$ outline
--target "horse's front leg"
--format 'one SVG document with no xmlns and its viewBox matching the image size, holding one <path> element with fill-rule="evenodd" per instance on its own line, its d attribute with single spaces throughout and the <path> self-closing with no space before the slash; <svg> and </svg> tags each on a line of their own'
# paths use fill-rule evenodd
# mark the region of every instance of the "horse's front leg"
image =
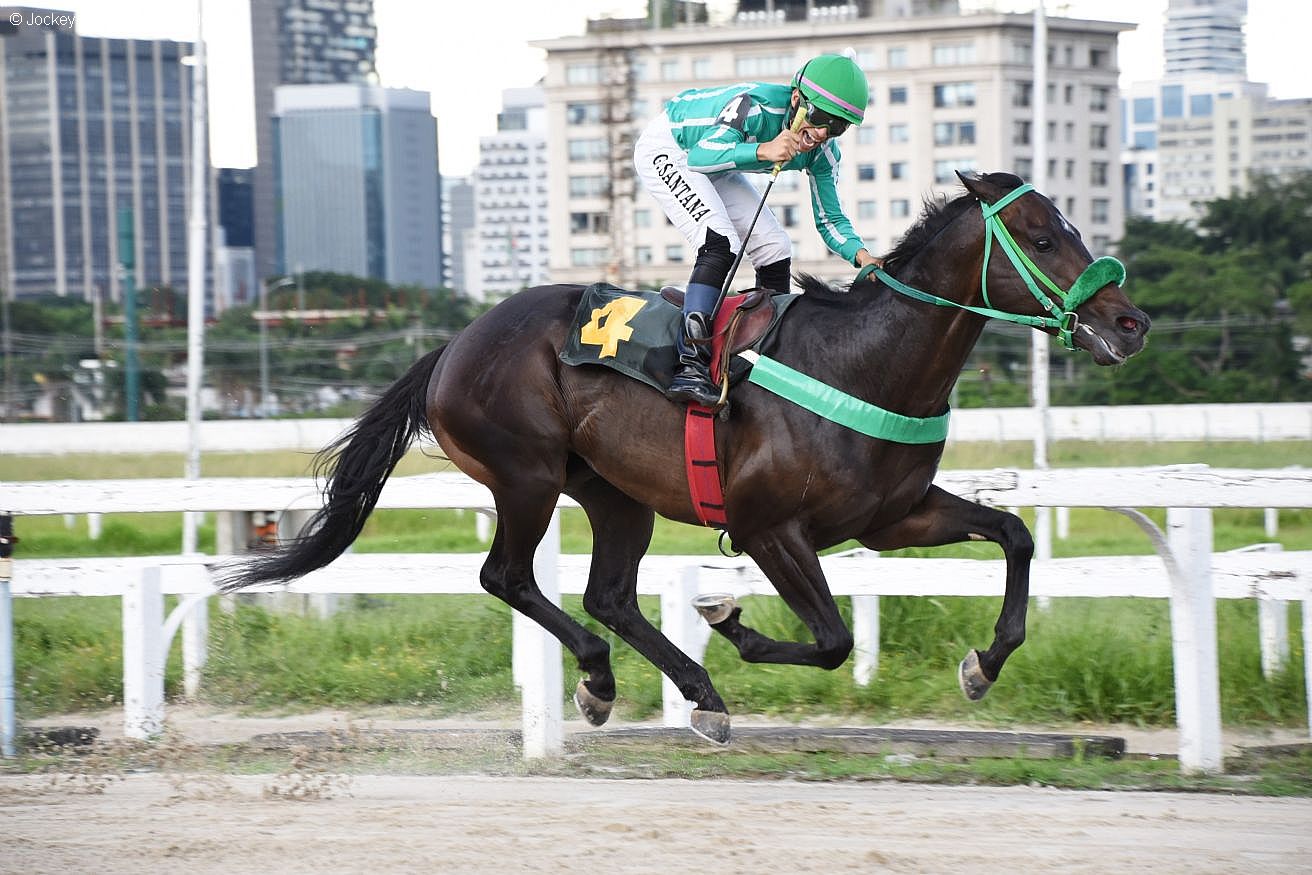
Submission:
<svg viewBox="0 0 1312 875">
<path fill-rule="evenodd" d="M 815 643 L 782 642 L 768 637 L 740 623 L 741 608 L 730 601 L 720 606 L 698 605 L 699 609 L 714 629 L 733 643 L 745 661 L 819 666 L 826 669 L 835 669 L 844 662 L 854 645 L 851 633 L 843 622 L 823 574 L 814 547 L 795 524 L 745 539 L 741 546 L 756 562 L 785 602 L 804 623 L 815 638 Z"/>
<path fill-rule="evenodd" d="M 996 624 L 994 641 L 986 652 L 971 650 L 960 665 L 959 678 L 964 693 L 972 700 L 981 699 L 996 680 L 1005 661 L 1024 642 L 1029 584 L 1029 571 L 1034 549 L 1032 537 L 1024 522 L 1016 515 L 972 503 L 932 485 L 925 497 L 906 517 L 894 524 L 862 536 L 859 540 L 869 548 L 878 550 L 938 546 L 970 540 L 986 540 L 1000 544 L 1006 560 L 1006 582 L 1002 608 Z"/>
</svg>

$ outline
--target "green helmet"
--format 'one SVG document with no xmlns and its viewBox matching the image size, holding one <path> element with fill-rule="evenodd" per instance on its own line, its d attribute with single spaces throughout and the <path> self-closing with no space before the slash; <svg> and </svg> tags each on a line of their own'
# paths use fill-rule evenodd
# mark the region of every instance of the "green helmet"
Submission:
<svg viewBox="0 0 1312 875">
<path fill-rule="evenodd" d="M 793 80 L 793 87 L 799 89 L 807 101 L 832 114 L 855 124 L 862 123 L 869 96 L 868 83 L 862 71 L 853 60 L 843 55 L 824 54 L 811 59 L 798 71 Z"/>
</svg>

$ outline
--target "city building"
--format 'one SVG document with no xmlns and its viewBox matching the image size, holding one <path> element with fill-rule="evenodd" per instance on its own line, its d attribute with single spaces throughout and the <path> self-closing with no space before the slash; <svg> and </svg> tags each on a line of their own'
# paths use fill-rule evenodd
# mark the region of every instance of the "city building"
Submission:
<svg viewBox="0 0 1312 875">
<path fill-rule="evenodd" d="M 1243 29 L 1248 0 L 1168 0 L 1163 37 L 1165 72 L 1162 79 L 1135 83 L 1122 94 L 1123 135 L 1122 170 L 1125 186 L 1125 212 L 1159 221 L 1190 221 L 1198 217 L 1201 203 L 1245 190 L 1252 176 L 1312 169 L 1308 100 L 1270 101 L 1266 84 L 1248 81 Z"/>
<path fill-rule="evenodd" d="M 0 24 L 0 283 L 9 297 L 53 295 L 120 301 L 119 262 L 130 259 L 135 287 L 187 287 L 187 205 L 190 182 L 190 67 L 184 66 L 191 44 L 160 40 L 110 39 L 77 35 L 71 13 L 11 6 Z M 120 217 L 130 217 L 132 253 L 120 253 Z"/>
<path fill-rule="evenodd" d="M 551 280 L 646 285 L 686 281 L 693 253 L 644 191 L 634 189 L 631 148 L 636 134 L 669 98 L 688 88 L 740 81 L 787 82 L 806 59 L 823 52 L 849 52 L 867 72 L 872 94 L 866 123 L 843 136 L 839 193 L 845 209 L 873 253 L 888 251 L 914 221 L 927 194 L 959 192 L 956 172 L 1003 170 L 1031 177 L 1035 137 L 1047 137 L 1047 192 L 1083 234 L 1094 252 L 1105 252 L 1123 229 L 1122 175 L 1116 171 L 1121 137 L 1117 101 L 1117 36 L 1128 24 L 1049 17 L 1047 130 L 1032 131 L 1033 76 L 1032 15 L 994 13 L 960 14 L 956 2 L 914 2 L 860 5 L 778 1 L 741 5 L 727 25 L 654 27 L 647 20 L 591 22 L 586 34 L 534 43 L 547 51 L 548 153 L 557 157 L 550 178 Z M 794 240 L 794 269 L 836 280 L 851 280 L 853 270 L 828 252 L 813 227 L 809 194 L 802 173 L 784 173 L 770 192 L 768 203 Z M 750 284 L 749 270 L 740 272 L 736 285 Z"/>
<path fill-rule="evenodd" d="M 257 303 L 259 292 L 253 245 L 253 184 L 254 170 L 248 169 L 220 168 L 216 173 L 217 209 L 217 220 L 215 224 L 214 267 L 214 309 L 217 313 L 234 306 L 247 306 Z"/>
<path fill-rule="evenodd" d="M 503 94 L 503 107 L 497 118 L 497 134 L 480 138 L 479 163 L 474 175 L 474 230 L 466 238 L 465 287 L 460 290 L 477 301 L 494 300 L 528 287 L 548 282 L 550 255 L 547 132 L 544 94 L 540 88 L 507 89 Z M 587 221 L 589 217 L 570 214 L 570 222 Z"/>
<path fill-rule="evenodd" d="M 280 87 L 275 93 L 274 121 L 276 201 L 278 205 L 279 255 L 275 274 L 285 275 L 310 270 L 326 270 L 433 288 L 440 284 L 441 240 L 436 128 L 428 93 L 362 85 L 297 85 Z"/>
<path fill-rule="evenodd" d="M 475 221 L 475 201 L 474 186 L 467 177 L 452 177 L 442 176 L 441 180 L 442 192 L 443 262 L 442 285 L 463 294 L 468 285 L 465 252 L 466 239 L 472 237 Z"/>
<path fill-rule="evenodd" d="M 263 281 L 277 274 L 277 233 L 274 170 L 275 146 L 271 134 L 275 90 L 281 85 L 349 83 L 376 84 L 375 57 L 377 34 L 372 0 L 250 0 L 257 159 L 254 181 L 255 246 L 258 277 Z"/>
</svg>

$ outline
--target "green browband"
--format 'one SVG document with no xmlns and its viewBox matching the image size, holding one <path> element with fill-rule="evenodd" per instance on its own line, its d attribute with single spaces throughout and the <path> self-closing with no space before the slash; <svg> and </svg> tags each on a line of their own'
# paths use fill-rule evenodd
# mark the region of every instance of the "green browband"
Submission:
<svg viewBox="0 0 1312 875">
<path fill-rule="evenodd" d="M 747 380 L 775 394 L 824 418 L 871 437 L 904 444 L 926 444 L 942 442 L 947 438 L 950 411 L 936 417 L 924 418 L 909 417 L 882 409 L 825 384 L 766 356 L 747 350 L 738 354 L 753 365 Z"/>
</svg>

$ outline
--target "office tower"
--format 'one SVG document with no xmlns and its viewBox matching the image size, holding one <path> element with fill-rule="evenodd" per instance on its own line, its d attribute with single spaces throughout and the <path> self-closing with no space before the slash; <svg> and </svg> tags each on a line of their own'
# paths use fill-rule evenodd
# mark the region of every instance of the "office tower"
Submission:
<svg viewBox="0 0 1312 875">
<path fill-rule="evenodd" d="M 374 57 L 377 37 L 372 0 L 251 0 L 252 50 L 255 97 L 257 160 L 254 179 L 255 245 L 258 278 L 262 281 L 277 273 L 277 243 L 274 174 L 274 145 L 271 134 L 275 89 L 283 85 L 351 83 L 374 84 L 376 80 Z"/>
<path fill-rule="evenodd" d="M 300 85 L 280 87 L 275 94 L 273 133 L 280 241 L 278 274 L 320 269 L 377 278 L 393 283 L 436 287 L 440 282 L 440 203 L 435 122 L 427 93 L 362 85 Z"/>
<path fill-rule="evenodd" d="M 0 220 L 0 284 L 11 297 L 50 294 L 120 300 L 120 215 L 130 209 L 134 285 L 139 289 L 166 285 L 181 290 L 187 286 L 187 200 L 190 182 L 190 68 L 183 65 L 191 44 L 159 40 L 109 39 L 76 35 L 71 13 L 10 6 L 18 25 L 7 14 L 0 24 Z"/>
</svg>

